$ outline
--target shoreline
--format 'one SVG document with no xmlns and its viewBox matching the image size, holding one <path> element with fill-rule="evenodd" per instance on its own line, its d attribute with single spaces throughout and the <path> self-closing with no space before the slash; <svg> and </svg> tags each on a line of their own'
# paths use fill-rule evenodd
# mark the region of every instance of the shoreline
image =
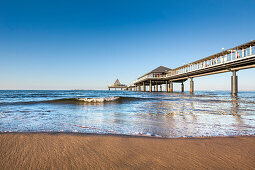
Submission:
<svg viewBox="0 0 255 170">
<path fill-rule="evenodd" d="M 7 134 L 28 134 L 26 135 L 33 134 L 37 134 L 56 135 L 65 135 L 90 136 L 105 136 L 118 137 L 137 138 L 162 139 L 168 140 L 175 139 L 201 139 L 220 138 L 230 138 L 247 137 L 254 137 L 255 139 L 255 134 L 253 135 L 239 135 L 221 136 L 198 136 L 172 137 L 153 136 L 147 135 L 131 135 L 125 134 L 107 133 L 91 133 L 73 132 L 51 132 L 47 131 L 43 132 L 11 132 L 7 131 L 9 132 L 0 132 L 0 135 Z"/>
<path fill-rule="evenodd" d="M 216 137 L 198 137 L 162 138 L 147 136 L 134 136 L 106 134 L 90 134 L 66 132 L 5 132 L 0 134 L 0 169 L 92 169 L 112 169 L 110 168 L 119 169 L 171 169 L 234 169 L 253 169 L 255 166 L 255 136 L 234 136 L 226 137 L 222 136 Z"/>
</svg>

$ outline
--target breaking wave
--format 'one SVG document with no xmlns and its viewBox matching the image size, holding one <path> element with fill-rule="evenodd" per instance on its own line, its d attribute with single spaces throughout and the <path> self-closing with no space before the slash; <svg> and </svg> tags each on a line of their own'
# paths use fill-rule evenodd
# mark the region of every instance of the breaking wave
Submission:
<svg viewBox="0 0 255 170">
<path fill-rule="evenodd" d="M 127 97 L 113 96 L 113 97 L 95 98 L 67 98 L 50 100 L 38 101 L 34 101 L 16 102 L 10 102 L 0 103 L 0 105 L 25 105 L 43 103 L 61 104 L 75 104 L 79 105 L 90 104 L 98 104 L 115 103 L 119 103 L 132 101 L 141 100 L 152 100 L 152 98 L 145 98 Z"/>
<path fill-rule="evenodd" d="M 63 104 L 67 103 L 72 104 L 94 104 L 107 103 L 120 101 L 121 97 L 105 97 L 103 98 L 74 98 L 60 99 L 45 101 L 47 103 L 59 103 Z"/>
</svg>

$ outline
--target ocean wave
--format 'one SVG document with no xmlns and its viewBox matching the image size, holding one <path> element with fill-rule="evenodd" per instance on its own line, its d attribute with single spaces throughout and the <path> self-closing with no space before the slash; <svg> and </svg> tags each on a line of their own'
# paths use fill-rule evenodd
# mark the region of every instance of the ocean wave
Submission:
<svg viewBox="0 0 255 170">
<path fill-rule="evenodd" d="M 109 102 L 115 101 L 120 99 L 120 97 L 106 97 L 104 98 L 76 98 L 76 100 L 84 102 L 87 102 L 92 103 L 90 102 L 94 103 L 98 103 Z"/>
<path fill-rule="evenodd" d="M 50 100 L 37 101 L 33 101 L 15 102 L 8 102 L 0 103 L 0 105 L 24 105 L 35 104 L 44 103 L 61 104 L 76 104 L 80 105 L 85 104 L 97 104 L 114 103 L 119 103 L 132 101 L 141 100 L 149 100 L 152 98 L 144 98 L 130 97 L 126 97 L 114 96 L 112 97 L 94 98 L 66 98 Z"/>
</svg>

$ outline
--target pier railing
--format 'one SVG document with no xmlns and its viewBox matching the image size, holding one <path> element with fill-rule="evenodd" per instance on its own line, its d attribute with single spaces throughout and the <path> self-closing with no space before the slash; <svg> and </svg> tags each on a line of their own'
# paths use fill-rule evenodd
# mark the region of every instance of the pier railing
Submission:
<svg viewBox="0 0 255 170">
<path fill-rule="evenodd" d="M 170 77 L 185 73 L 186 73 L 203 69 L 218 65 L 219 65 L 235 61 L 240 60 L 244 58 L 249 57 L 255 55 L 255 50 L 254 46 L 250 46 L 245 48 L 245 46 L 243 47 L 238 47 L 230 49 L 206 58 L 190 63 L 172 70 L 167 73 L 167 77 Z"/>
</svg>

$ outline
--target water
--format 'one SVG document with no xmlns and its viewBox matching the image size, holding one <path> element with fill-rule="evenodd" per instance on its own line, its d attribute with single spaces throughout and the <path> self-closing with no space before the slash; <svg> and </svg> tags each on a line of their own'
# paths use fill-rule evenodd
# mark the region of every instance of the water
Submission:
<svg viewBox="0 0 255 170">
<path fill-rule="evenodd" d="M 0 91 L 0 132 L 70 132 L 89 133 L 110 134 L 143 135 L 163 137 L 184 137 L 207 136 L 255 135 L 255 92 L 240 92 L 237 97 L 231 97 L 230 92 L 197 92 L 193 95 L 186 93 L 151 93 L 123 91 L 42 91 L 38 90 L 32 91 Z"/>
</svg>

